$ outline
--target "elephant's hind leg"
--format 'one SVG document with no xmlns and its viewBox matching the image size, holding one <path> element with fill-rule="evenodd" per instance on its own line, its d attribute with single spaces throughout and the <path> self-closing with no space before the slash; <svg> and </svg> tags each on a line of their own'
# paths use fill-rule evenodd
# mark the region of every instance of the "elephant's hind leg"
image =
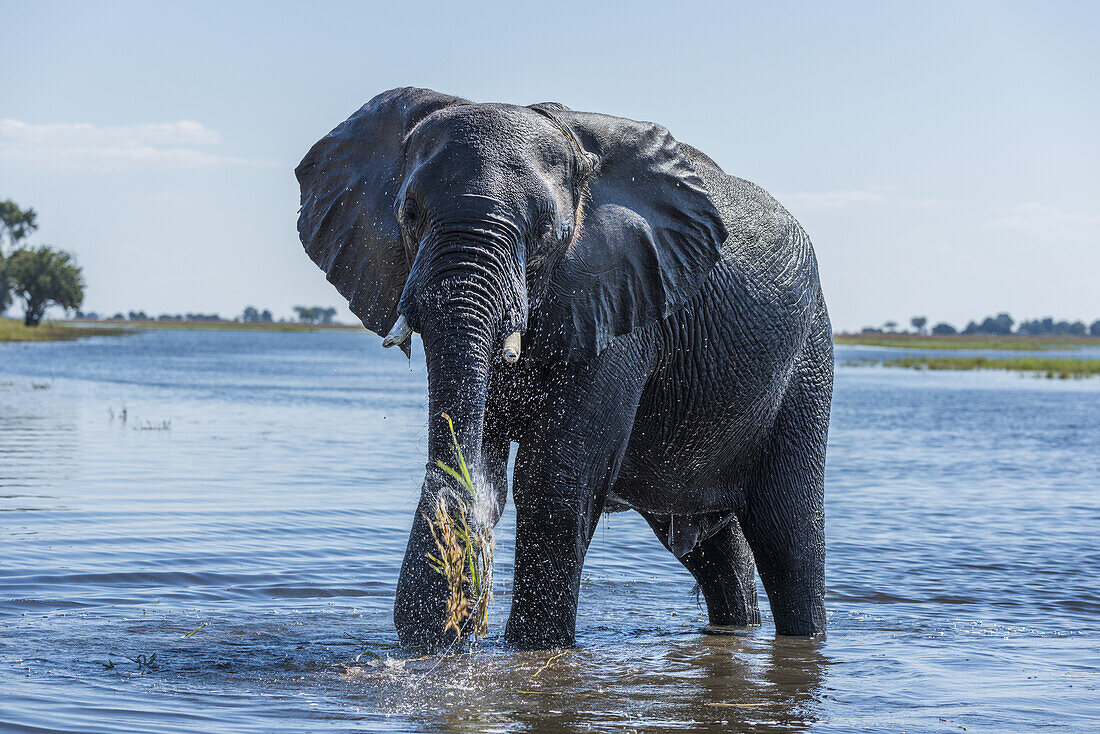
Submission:
<svg viewBox="0 0 1100 734">
<path fill-rule="evenodd" d="M 754 561 L 747 541 L 735 517 L 719 530 L 698 543 L 688 552 L 678 558 L 693 576 L 705 599 L 710 624 L 724 626 L 746 626 L 760 624 Z M 669 543 L 671 519 L 643 514 L 663 544 L 675 553 Z"/>
<path fill-rule="evenodd" d="M 832 380 L 831 340 L 813 347 L 793 376 L 777 418 L 761 465 L 759 479 L 748 493 L 740 520 L 755 559 L 773 614 L 777 635 L 811 635 L 825 632 L 825 602 L 824 470 Z"/>
</svg>

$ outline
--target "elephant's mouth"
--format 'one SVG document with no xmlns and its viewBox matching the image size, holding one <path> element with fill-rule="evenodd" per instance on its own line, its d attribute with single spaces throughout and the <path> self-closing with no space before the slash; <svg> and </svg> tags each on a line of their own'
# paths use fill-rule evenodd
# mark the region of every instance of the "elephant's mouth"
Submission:
<svg viewBox="0 0 1100 734">
<path fill-rule="evenodd" d="M 605 502 L 603 510 L 604 514 L 611 514 L 629 511 L 634 509 L 632 505 L 613 494 L 609 494 Z"/>
<path fill-rule="evenodd" d="M 383 347 L 401 346 L 408 356 L 408 342 L 413 332 L 404 315 L 400 315 L 391 330 L 383 339 Z M 522 350 L 522 334 L 518 330 L 511 333 L 504 341 L 501 351 L 501 355 L 505 364 L 514 365 L 519 361 Z"/>
</svg>

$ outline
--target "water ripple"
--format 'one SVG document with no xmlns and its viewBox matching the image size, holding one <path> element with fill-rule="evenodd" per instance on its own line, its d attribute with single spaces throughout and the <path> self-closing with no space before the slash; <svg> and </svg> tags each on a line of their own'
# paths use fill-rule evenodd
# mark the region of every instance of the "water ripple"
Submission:
<svg viewBox="0 0 1100 734">
<path fill-rule="evenodd" d="M 776 639 L 765 604 L 763 627 L 724 636 L 702 635 L 707 617 L 692 593 L 692 579 L 658 543 L 641 517 L 625 514 L 604 518 L 593 539 L 582 583 L 576 651 L 517 653 L 491 637 L 477 654 L 427 658 L 399 648 L 389 616 L 425 455 L 425 381 L 420 354 L 405 363 L 364 333 L 165 332 L 0 350 L 0 730 L 54 732 L 477 731 L 960 731 L 1096 730 L 1100 725 L 1096 650 L 1100 641 L 1099 537 L 1100 381 L 1065 383 L 994 373 L 934 373 L 843 367 L 838 371 L 828 473 L 829 635 L 821 640 Z M 510 597 L 514 516 L 509 508 L 498 532 L 497 593 L 490 624 L 501 631 Z"/>
</svg>

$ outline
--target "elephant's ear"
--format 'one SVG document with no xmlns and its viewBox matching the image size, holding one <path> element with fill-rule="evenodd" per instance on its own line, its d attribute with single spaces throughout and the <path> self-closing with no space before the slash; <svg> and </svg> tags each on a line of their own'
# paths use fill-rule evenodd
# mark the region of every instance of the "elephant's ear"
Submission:
<svg viewBox="0 0 1100 734">
<path fill-rule="evenodd" d="M 379 94 L 313 146 L 295 170 L 301 189 L 301 205 L 297 227 L 305 250 L 349 304 L 350 309 L 368 329 L 385 335 L 396 321 L 397 303 L 410 269 L 393 206 L 403 172 L 405 137 L 418 122 L 439 109 L 467 101 L 425 89 L 401 88 Z"/>
<path fill-rule="evenodd" d="M 574 112 L 559 106 L 539 105 L 539 111 L 563 124 L 579 143 L 592 170 L 587 172 L 588 191 L 577 236 L 547 273 L 548 287 L 540 308 L 539 338 L 558 343 L 569 361 L 583 361 L 598 355 L 613 339 L 666 317 L 693 297 L 718 260 L 727 232 L 708 190 L 675 139 L 663 126 L 597 114 Z"/>
</svg>

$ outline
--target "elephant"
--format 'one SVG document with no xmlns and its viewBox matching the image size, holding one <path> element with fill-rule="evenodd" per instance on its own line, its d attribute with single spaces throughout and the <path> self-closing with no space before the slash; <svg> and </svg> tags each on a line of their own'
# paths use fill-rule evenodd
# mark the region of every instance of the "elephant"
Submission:
<svg viewBox="0 0 1100 734">
<path fill-rule="evenodd" d="M 712 626 L 759 626 L 756 573 L 763 582 L 778 635 L 811 636 L 825 631 L 824 469 L 833 377 L 832 333 L 812 244 L 799 223 L 765 190 L 726 173 L 712 159 L 653 123 L 572 110 L 558 103 L 478 103 L 420 88 L 398 88 L 379 94 L 312 146 L 295 171 L 301 190 L 298 229 L 302 245 L 366 327 L 406 351 L 413 333 L 421 336 L 428 382 L 427 466 L 396 588 L 393 619 L 402 645 L 434 648 L 454 643 L 454 631 L 444 631 L 445 581 L 426 557 L 435 550 L 429 516 L 441 496 L 455 489 L 436 461 L 451 459 L 455 438 L 472 473 L 494 498 L 493 508 L 479 523 L 495 525 L 506 502 L 510 448 L 517 443 L 511 490 L 516 513 L 514 575 L 504 643 L 524 650 L 575 645 L 578 598 L 585 554 L 601 513 L 634 509 L 694 577 Z M 454 434 L 439 418 L 451 416 Z"/>
</svg>

